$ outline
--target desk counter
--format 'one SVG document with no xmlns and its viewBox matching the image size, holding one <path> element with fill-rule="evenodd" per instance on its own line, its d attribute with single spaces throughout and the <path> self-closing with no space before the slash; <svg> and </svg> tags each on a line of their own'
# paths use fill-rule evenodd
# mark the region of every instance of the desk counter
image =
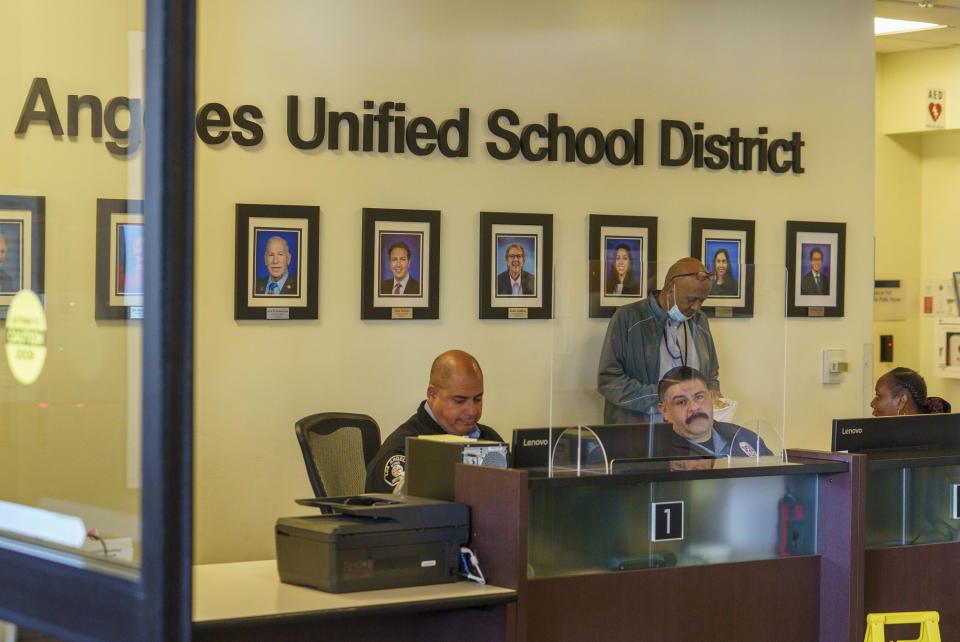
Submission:
<svg viewBox="0 0 960 642">
<path fill-rule="evenodd" d="M 194 566 L 194 587 L 193 608 L 194 638 L 200 640 L 294 639 L 311 631 L 321 630 L 333 636 L 346 631 L 353 639 L 413 639 L 430 635 L 432 631 L 465 631 L 465 639 L 503 639 L 505 628 L 505 605 L 516 600 L 516 591 L 509 589 L 467 582 L 334 594 L 280 582 L 275 560 L 256 561 Z"/>
</svg>

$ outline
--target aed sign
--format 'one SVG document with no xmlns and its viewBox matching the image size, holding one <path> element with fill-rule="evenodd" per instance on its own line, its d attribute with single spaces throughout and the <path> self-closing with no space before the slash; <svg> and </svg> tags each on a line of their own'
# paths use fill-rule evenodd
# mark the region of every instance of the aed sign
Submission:
<svg viewBox="0 0 960 642">
<path fill-rule="evenodd" d="M 940 88 L 931 88 L 926 91 L 925 110 L 926 126 L 929 128 L 944 128 L 946 117 L 945 111 L 946 93 L 944 89 Z"/>
<path fill-rule="evenodd" d="M 684 501 L 675 501 L 673 502 L 659 502 L 651 504 L 651 542 L 678 540 L 684 539 Z"/>
</svg>

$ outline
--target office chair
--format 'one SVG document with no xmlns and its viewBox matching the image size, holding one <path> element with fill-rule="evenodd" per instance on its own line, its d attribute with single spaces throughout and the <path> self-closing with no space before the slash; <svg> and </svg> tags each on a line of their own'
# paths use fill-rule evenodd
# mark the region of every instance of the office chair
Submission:
<svg viewBox="0 0 960 642">
<path fill-rule="evenodd" d="M 295 429 L 311 484 L 317 497 L 331 497 L 360 494 L 364 492 L 367 465 L 375 456 L 380 446 L 381 440 L 378 424 L 369 416 L 362 414 L 330 412 L 310 415 L 296 422 Z"/>
</svg>

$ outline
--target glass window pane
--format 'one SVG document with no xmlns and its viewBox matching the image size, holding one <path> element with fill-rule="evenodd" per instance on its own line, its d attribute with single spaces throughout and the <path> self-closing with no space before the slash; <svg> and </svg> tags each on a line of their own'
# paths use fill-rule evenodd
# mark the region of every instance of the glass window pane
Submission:
<svg viewBox="0 0 960 642">
<path fill-rule="evenodd" d="M 140 559 L 142 314 L 144 289 L 143 162 L 144 7 L 141 1 L 113 0 L 93 4 L 64 0 L 39 3 L 4 3 L 0 14 L 7 36 L 0 40 L 0 83 L 5 88 L 1 119 L 8 124 L 0 141 L 0 317 L 4 317 L 0 358 L 0 532 L 0 546 L 30 535 L 63 550 L 67 562 L 75 552 L 89 552 L 89 564 L 81 557 L 79 564 L 133 578 Z"/>
</svg>

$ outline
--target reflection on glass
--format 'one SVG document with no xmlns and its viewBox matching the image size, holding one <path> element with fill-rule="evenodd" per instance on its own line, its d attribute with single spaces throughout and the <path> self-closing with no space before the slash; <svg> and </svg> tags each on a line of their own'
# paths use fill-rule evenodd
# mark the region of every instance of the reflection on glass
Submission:
<svg viewBox="0 0 960 642">
<path fill-rule="evenodd" d="M 30 3 L 4 13 L 6 30 L 19 36 L 0 40 L 6 97 L 17 105 L 14 121 L 0 137 L 0 318 L 4 317 L 15 292 L 25 288 L 38 293 L 46 322 L 44 367 L 35 382 L 25 385 L 13 378 L 6 350 L 0 368 L 0 503 L 48 512 L 0 511 L 0 546 L 20 545 L 29 531 L 32 544 L 60 541 L 50 524 L 68 523 L 81 530 L 80 545 L 59 550 L 99 569 L 103 559 L 126 578 L 140 558 L 140 461 L 142 338 L 141 322 L 127 317 L 98 319 L 95 303 L 98 280 L 105 284 L 104 295 L 142 297 L 144 289 L 144 225 L 122 224 L 112 234 L 98 239 L 98 203 L 106 199 L 130 204 L 143 198 L 141 129 L 144 67 L 143 2 L 106 2 L 103 11 L 90 12 L 89 3 Z"/>
</svg>

